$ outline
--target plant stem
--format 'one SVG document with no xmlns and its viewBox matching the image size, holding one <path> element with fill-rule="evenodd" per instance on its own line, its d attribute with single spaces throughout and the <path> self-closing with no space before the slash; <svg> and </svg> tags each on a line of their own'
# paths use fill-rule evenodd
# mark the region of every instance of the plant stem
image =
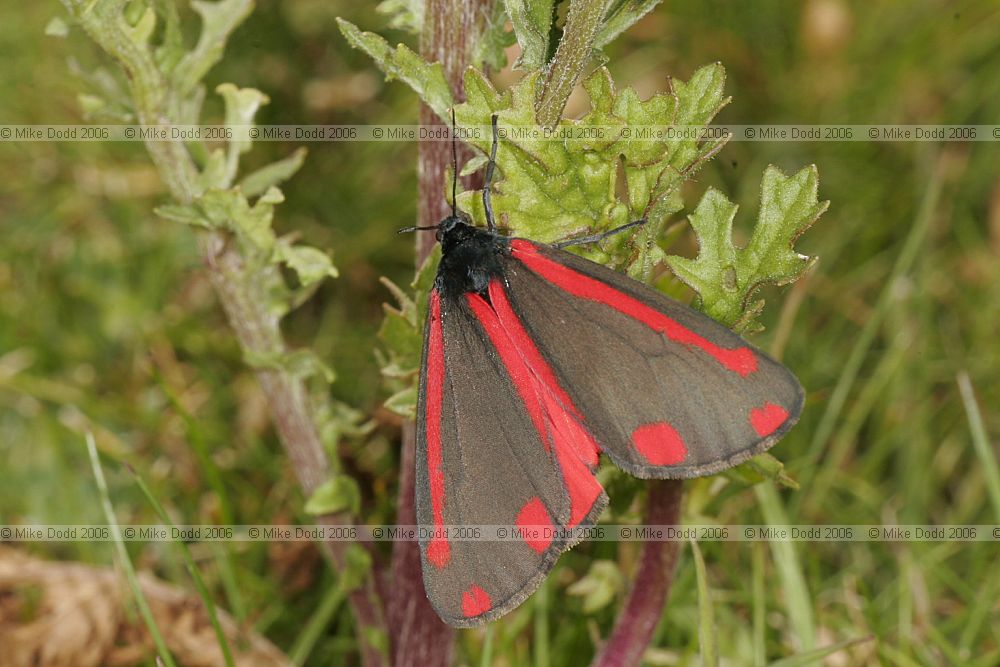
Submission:
<svg viewBox="0 0 1000 667">
<path fill-rule="evenodd" d="M 282 354 L 286 349 L 277 317 L 267 310 L 268 301 L 239 251 L 218 232 L 203 234 L 201 242 L 211 282 L 245 355 L 259 359 Z M 99 2 L 87 6 L 75 1 L 66 1 L 66 6 L 89 36 L 122 66 L 127 75 L 138 120 L 144 126 L 178 122 L 172 113 L 175 92 L 148 52 L 136 46 L 122 30 L 122 2 Z M 257 369 L 257 374 L 280 440 L 290 460 L 305 495 L 310 495 L 327 477 L 330 465 L 309 406 L 309 398 L 304 382 L 283 370 Z M 198 195 L 197 168 L 182 142 L 146 140 L 147 150 L 174 199 L 181 204 L 191 203 Z M 381 605 L 376 595 L 373 578 L 369 578 L 348 596 L 357 622 L 362 629 L 373 629 L 387 633 Z M 336 570 L 345 569 L 346 542 L 328 541 L 320 545 Z M 362 661 L 367 666 L 386 665 L 386 656 L 375 646 L 361 640 Z M 346 515 L 318 517 L 320 524 L 339 524 L 349 520 Z"/>
<path fill-rule="evenodd" d="M 645 542 L 631 590 L 609 638 L 592 663 L 592 667 L 634 667 L 640 664 L 641 658 L 651 639 L 661 615 L 671 587 L 681 545 L 679 541 Z M 659 480 L 651 483 L 644 521 L 647 525 L 675 525 L 679 522 L 683 485 L 681 480 Z"/>
<path fill-rule="evenodd" d="M 472 56 L 476 43 L 484 28 L 484 22 L 493 12 L 492 6 L 497 0 L 427 0 L 419 52 L 426 62 L 440 62 L 456 101 L 464 101 L 463 78 L 466 68 L 473 64 Z M 450 202 L 443 197 L 446 171 L 452 162 L 451 144 L 443 141 L 425 141 L 420 143 L 418 150 L 418 198 L 417 225 L 427 226 L 436 224 L 450 213 Z M 424 262 L 434 245 L 435 239 L 431 233 L 416 234 L 416 262 L 418 267 Z M 427 104 L 420 104 L 420 124 L 425 125 L 443 125 L 442 121 Z M 459 164 L 473 155 L 471 149 L 459 144 Z"/>
<path fill-rule="evenodd" d="M 536 119 L 539 125 L 546 127 L 554 127 L 558 122 L 568 99 L 591 57 L 595 41 L 607 4 L 607 0 L 571 0 L 562 37 L 547 73 L 545 84 L 536 105 Z"/>
</svg>

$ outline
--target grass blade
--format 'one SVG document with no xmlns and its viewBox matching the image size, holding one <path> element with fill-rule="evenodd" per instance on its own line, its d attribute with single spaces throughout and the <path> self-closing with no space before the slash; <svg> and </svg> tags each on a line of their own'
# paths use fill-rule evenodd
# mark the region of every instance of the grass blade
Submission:
<svg viewBox="0 0 1000 667">
<path fill-rule="evenodd" d="M 805 579 L 793 542 L 772 540 L 769 544 L 775 561 L 785 598 L 789 620 L 802 650 L 809 651 L 815 647 L 814 624 L 812 606 Z M 765 521 L 770 526 L 787 525 L 788 521 L 779 497 L 773 485 L 768 483 L 763 483 L 754 487 Z"/>
<path fill-rule="evenodd" d="M 347 596 L 338 577 L 338 583 L 330 588 L 324 596 L 319 605 L 310 617 L 302 631 L 296 639 L 289 653 L 289 658 L 293 665 L 303 665 L 306 661 L 324 631 L 329 625 L 331 620 Z"/>
<path fill-rule="evenodd" d="M 177 667 L 168 649 L 156 623 L 151 610 L 140 586 L 136 572 L 125 547 L 110 498 L 109 491 L 99 459 L 95 440 L 89 430 L 86 435 L 86 443 L 92 469 L 98 489 L 103 510 L 107 519 L 117 554 L 121 562 L 140 613 L 157 649 L 158 658 L 168 667 Z"/>
<path fill-rule="evenodd" d="M 764 543 L 755 541 L 752 545 L 752 627 L 753 653 L 753 663 L 755 667 L 764 667 L 766 663 L 766 612 L 767 608 L 765 586 L 765 564 Z"/>
<path fill-rule="evenodd" d="M 549 651 L 549 582 L 547 578 L 535 593 L 533 654 L 535 667 L 549 667 L 550 662 Z"/>
<path fill-rule="evenodd" d="M 942 184 L 942 169 L 936 167 L 932 174 L 914 222 L 886 281 L 871 315 L 858 335 L 855 343 L 845 363 L 812 439 L 806 457 L 807 461 L 816 464 L 833 432 L 867 355 L 872 347 L 876 336 L 889 309 L 893 295 L 893 287 L 901 277 L 909 272 L 919 254 L 937 206 Z M 801 485 L 806 489 L 809 485 L 816 465 L 805 466 Z"/>
<path fill-rule="evenodd" d="M 825 646 L 793 656 L 779 660 L 771 664 L 770 667 L 808 667 L 816 664 L 822 659 L 846 648 L 871 641 L 874 641 L 874 636 L 863 637 L 852 639 Z"/>
<path fill-rule="evenodd" d="M 996 458 L 990 445 L 971 381 L 966 371 L 961 371 L 956 378 L 969 424 L 975 451 L 981 462 L 996 522 L 1000 524 L 1000 475 Z"/>
<path fill-rule="evenodd" d="M 226 667 L 234 667 L 234 662 L 229 642 L 221 626 L 215 604 L 186 543 L 182 540 L 176 540 L 175 544 L 180 547 L 182 558 L 186 568 L 204 605 L 225 662 Z M 165 510 L 152 493 L 143 480 L 129 465 L 126 468 L 161 520 L 166 525 L 174 526 Z"/>
<path fill-rule="evenodd" d="M 492 663 L 492 655 L 494 631 L 495 626 L 491 624 L 486 627 L 480 662 L 480 667 L 491 667 Z"/>
<path fill-rule="evenodd" d="M 696 541 L 692 539 L 690 541 L 694 558 L 699 607 L 699 638 L 701 662 L 705 667 L 718 667 L 719 663 L 718 648 L 716 642 L 717 635 L 714 615 L 704 560 Z"/>
</svg>

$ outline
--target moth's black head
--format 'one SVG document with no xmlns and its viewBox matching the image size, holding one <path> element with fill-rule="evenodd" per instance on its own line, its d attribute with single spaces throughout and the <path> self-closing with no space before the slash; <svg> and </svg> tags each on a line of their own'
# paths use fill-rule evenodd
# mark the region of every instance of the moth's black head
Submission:
<svg viewBox="0 0 1000 667">
<path fill-rule="evenodd" d="M 456 212 L 443 219 L 437 226 L 436 238 L 440 243 L 444 244 L 446 238 L 460 225 L 469 226 L 469 219 L 464 213 Z"/>
<path fill-rule="evenodd" d="M 440 221 L 437 227 L 436 238 L 441 245 L 444 255 L 448 255 L 453 249 L 466 243 L 472 239 L 482 237 L 486 232 L 473 226 L 472 222 L 468 215 L 460 211 L 458 211 Z"/>
<path fill-rule="evenodd" d="M 442 220 L 438 227 L 436 236 L 442 247 L 442 257 L 436 282 L 437 286 L 446 296 L 455 297 L 470 291 L 485 295 L 489 281 L 493 278 L 502 276 L 502 256 L 507 250 L 508 239 L 487 230 L 475 227 L 464 213 L 458 212 Z"/>
</svg>

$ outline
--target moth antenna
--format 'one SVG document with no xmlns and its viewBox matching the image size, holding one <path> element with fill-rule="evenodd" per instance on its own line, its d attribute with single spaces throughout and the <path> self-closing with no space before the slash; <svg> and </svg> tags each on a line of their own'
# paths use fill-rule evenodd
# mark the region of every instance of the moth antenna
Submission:
<svg viewBox="0 0 1000 667">
<path fill-rule="evenodd" d="M 434 225 L 432 226 L 414 226 L 402 228 L 396 231 L 397 234 L 410 233 L 418 231 L 427 231 L 438 230 L 440 227 L 440 225 Z"/>
<path fill-rule="evenodd" d="M 453 170 L 452 197 L 451 207 L 453 216 L 457 216 L 457 180 L 458 172 L 457 143 L 457 127 L 455 109 L 453 106 L 451 109 L 452 125 L 452 148 Z"/>
<path fill-rule="evenodd" d="M 492 143 L 490 157 L 487 166 L 483 191 L 483 204 L 486 217 L 488 230 L 494 232 L 496 227 L 491 202 L 491 185 L 496 164 L 495 160 L 496 158 L 498 142 L 498 116 L 494 113 L 491 117 L 492 135 Z"/>
</svg>

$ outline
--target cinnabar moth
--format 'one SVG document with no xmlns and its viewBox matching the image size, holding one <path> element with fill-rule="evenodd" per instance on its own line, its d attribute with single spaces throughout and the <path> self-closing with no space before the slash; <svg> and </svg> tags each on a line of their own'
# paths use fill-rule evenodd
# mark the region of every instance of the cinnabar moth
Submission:
<svg viewBox="0 0 1000 667">
<path fill-rule="evenodd" d="M 575 527 L 594 523 L 609 501 L 595 475 L 600 451 L 635 477 L 681 479 L 716 473 L 769 449 L 795 422 L 803 406 L 803 390 L 791 372 L 721 324 L 617 272 L 562 250 L 565 245 L 600 240 L 607 233 L 554 246 L 496 234 L 489 191 L 497 147 L 497 117 L 493 117 L 493 145 L 482 196 L 489 228 L 476 228 L 456 209 L 435 228 L 443 253 L 429 300 L 417 407 L 416 516 L 421 527 L 492 525 Z M 447 624 L 458 627 L 476 626 L 506 614 L 526 599 L 575 540 L 525 536 L 524 540 L 492 542 L 449 540 L 438 531 L 420 531 L 424 586 L 433 607 Z"/>
</svg>

